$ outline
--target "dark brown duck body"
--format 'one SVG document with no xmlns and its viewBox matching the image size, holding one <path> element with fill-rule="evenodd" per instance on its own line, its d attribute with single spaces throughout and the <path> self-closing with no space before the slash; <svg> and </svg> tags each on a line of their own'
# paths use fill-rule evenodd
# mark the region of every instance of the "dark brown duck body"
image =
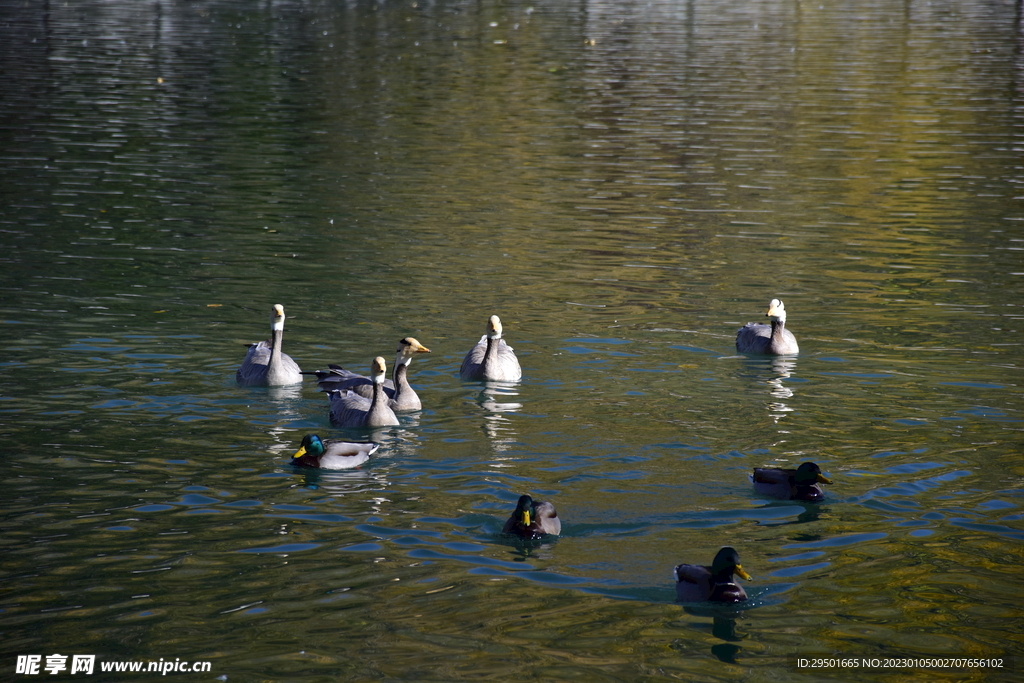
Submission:
<svg viewBox="0 0 1024 683">
<path fill-rule="evenodd" d="M 515 510 L 506 522 L 502 531 L 503 534 L 515 535 L 527 539 L 538 539 L 545 535 L 559 535 L 562 527 L 553 503 L 548 502 L 534 501 L 531 496 L 525 494 L 520 497 Z"/>
<path fill-rule="evenodd" d="M 735 573 L 746 580 L 751 580 L 750 575 L 740 566 L 737 552 L 732 547 L 723 547 L 716 555 L 711 566 L 683 564 L 677 565 L 674 570 L 678 601 L 689 602 L 709 601 L 727 603 L 745 602 L 747 596 L 743 588 L 733 579 Z"/>
<path fill-rule="evenodd" d="M 829 484 L 833 482 L 823 475 L 819 466 L 815 463 L 809 461 L 802 463 L 797 469 L 773 468 L 755 468 L 753 474 L 753 482 L 755 490 L 763 495 L 788 500 L 800 500 L 810 502 L 821 502 L 824 498 L 824 493 L 818 484 Z"/>
</svg>

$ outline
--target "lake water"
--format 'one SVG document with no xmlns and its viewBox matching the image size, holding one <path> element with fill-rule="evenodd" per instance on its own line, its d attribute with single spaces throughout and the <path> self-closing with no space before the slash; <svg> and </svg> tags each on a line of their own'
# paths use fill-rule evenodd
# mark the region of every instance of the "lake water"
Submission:
<svg viewBox="0 0 1024 683">
<path fill-rule="evenodd" d="M 300 681 L 1020 680 L 1024 470 L 1024 39 L 1021 2 L 459 2 L 137 2 L 5 3 L 0 14 L 0 280 L 5 354 L 0 361 L 3 505 L 0 665 L 7 681 L 84 677 L 14 674 L 18 655 L 96 654 L 95 680 L 134 680 L 99 668 L 115 660 L 210 661 L 211 671 L 168 680 Z M 305 433 L 338 438 L 315 382 L 275 389 L 239 389 L 233 378 L 248 343 L 266 338 L 273 303 L 288 312 L 284 348 L 307 371 L 338 363 L 364 372 L 377 354 L 393 362 L 395 341 L 410 334 L 432 349 L 409 368 L 425 408 L 373 436 L 383 445 L 367 466 L 344 472 L 297 471 L 288 462 Z M 708 564 L 721 545 L 735 546 L 748 573 L 748 602 L 736 609 L 676 604 L 671 567 L 681 562 Z M 525 370 L 520 385 L 461 383 L 458 366 L 496 312 Z M 822 505 L 766 500 L 751 489 L 752 467 L 816 461 L 834 482 Z M 745 321 L 762 321 L 770 298 L 783 299 L 802 352 L 785 360 L 736 356 L 734 334 Z M 497 535 L 522 492 L 555 502 L 564 525 L 560 539 L 522 548 Z M 999 657 L 1011 671 L 798 667 L 798 658 Z"/>
</svg>

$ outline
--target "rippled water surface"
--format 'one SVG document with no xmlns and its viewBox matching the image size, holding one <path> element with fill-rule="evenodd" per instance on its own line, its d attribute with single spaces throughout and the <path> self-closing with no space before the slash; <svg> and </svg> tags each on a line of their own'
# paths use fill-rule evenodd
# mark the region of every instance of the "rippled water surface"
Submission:
<svg viewBox="0 0 1024 683">
<path fill-rule="evenodd" d="M 714 3 L 710 2 L 112 2 L 4 3 L 0 17 L 0 277 L 4 355 L 0 362 L 2 572 L 0 666 L 13 677 L 17 655 L 96 654 L 98 660 L 210 660 L 211 672 L 176 679 L 245 681 L 664 680 L 850 680 L 850 671 L 798 669 L 798 657 L 1012 657 L 1021 654 L 1024 360 L 1024 42 L 1019 2 Z M 336 363 L 362 371 L 408 334 L 432 348 L 409 369 L 425 408 L 372 435 L 333 430 L 317 385 L 240 389 L 233 379 L 248 342 L 266 338 L 273 303 L 288 311 L 284 348 L 308 371 Z M 720 545 L 734 545 L 752 576 L 742 609 L 675 603 L 673 565 L 710 562 Z M 458 365 L 497 312 L 525 370 L 521 384 L 488 386 L 459 381 Z M 752 467 L 817 461 L 833 481 L 822 505 L 765 499 L 751 489 Z M 378 439 L 381 450 L 359 470 L 298 471 L 288 461 L 304 434 Z M 735 329 L 762 316 L 771 297 L 784 299 L 801 355 L 778 359 L 736 356 Z M 564 525 L 561 537 L 525 548 L 498 536 L 522 492 L 555 502 Z M 858 669 L 858 680 L 1010 680 L 1021 672 L 910 670 Z M 130 680 L 98 669 L 91 680 Z"/>
</svg>

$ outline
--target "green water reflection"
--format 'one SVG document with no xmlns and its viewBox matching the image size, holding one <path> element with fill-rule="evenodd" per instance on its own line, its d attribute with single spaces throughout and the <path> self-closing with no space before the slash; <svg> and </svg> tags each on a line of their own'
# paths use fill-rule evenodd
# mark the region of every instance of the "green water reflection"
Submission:
<svg viewBox="0 0 1024 683">
<path fill-rule="evenodd" d="M 102 3 L 8 7 L 0 30 L 1 262 L 4 356 L 0 361 L 0 431 L 4 438 L 2 666 L 25 654 L 97 654 L 99 660 L 207 659 L 225 680 L 850 680 L 842 671 L 801 672 L 797 656 L 1014 656 L 1021 651 L 1021 369 L 1024 221 L 1020 202 L 1020 4 L 569 3 L 210 3 L 175 6 Z M 247 343 L 267 337 L 267 308 L 277 302 L 289 311 L 284 347 L 307 371 L 338 363 L 361 371 L 410 333 L 434 351 L 410 367 L 425 409 L 377 436 L 383 447 L 365 468 L 346 472 L 293 471 L 287 460 L 306 432 L 335 437 L 316 386 L 240 390 L 233 380 Z M 751 601 L 732 611 L 675 604 L 670 569 L 680 562 L 707 562 L 724 543 L 741 549 Z M 496 312 L 525 369 L 521 385 L 487 387 L 458 380 L 459 362 Z M 835 482 L 821 506 L 761 499 L 749 485 L 751 467 L 814 459 Z M 736 357 L 732 337 L 778 295 L 803 352 L 790 360 Z M 496 537 L 521 492 L 555 501 L 564 527 L 559 539 L 523 549 Z M 858 670 L 858 680 L 1001 680 L 1014 672 Z"/>
</svg>

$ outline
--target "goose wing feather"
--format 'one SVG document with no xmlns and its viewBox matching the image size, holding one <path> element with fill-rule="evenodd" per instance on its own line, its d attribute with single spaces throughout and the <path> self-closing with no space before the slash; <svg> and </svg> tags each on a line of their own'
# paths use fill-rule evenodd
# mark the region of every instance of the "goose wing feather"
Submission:
<svg viewBox="0 0 1024 683">
<path fill-rule="evenodd" d="M 497 345 L 497 357 L 493 367 L 483 367 L 487 349 L 487 338 L 485 334 L 481 339 L 467 354 L 460 369 L 460 375 L 462 379 L 472 381 L 499 381 L 512 382 L 521 380 L 522 374 L 521 367 L 513 348 L 503 339 L 497 339 L 493 342 Z"/>
<path fill-rule="evenodd" d="M 482 371 L 481 367 L 486 352 L 487 340 L 487 336 L 483 335 L 478 343 L 472 347 L 466 355 L 460 368 L 460 375 L 463 379 L 476 380 L 482 379 Z"/>
<path fill-rule="evenodd" d="M 236 372 L 236 379 L 239 384 L 245 386 L 264 382 L 271 353 L 271 345 L 267 340 L 248 345 L 248 351 L 241 365 Z"/>
<path fill-rule="evenodd" d="M 375 412 L 372 400 L 362 396 L 350 390 L 340 391 L 335 390 L 328 393 L 330 404 L 330 420 L 333 426 L 354 428 L 367 427 L 392 426 L 400 424 L 393 411 L 386 403 L 377 407 L 383 409 Z"/>
<path fill-rule="evenodd" d="M 246 356 L 236 373 L 236 382 L 242 386 L 267 386 L 267 378 L 272 351 L 272 341 L 261 341 L 249 345 Z M 300 383 L 302 378 L 301 370 L 295 361 L 282 351 L 281 355 L 280 370 L 289 375 L 292 383 Z"/>
<path fill-rule="evenodd" d="M 318 384 L 323 392 L 351 390 L 366 398 L 371 398 L 373 384 L 370 378 L 337 365 L 329 364 L 329 370 L 316 372 Z M 395 389 L 393 380 L 387 378 L 384 383 L 384 389 L 389 398 L 393 397 Z"/>
<path fill-rule="evenodd" d="M 736 347 L 739 352 L 744 353 L 768 354 L 771 344 L 771 326 L 766 324 L 758 323 L 748 323 L 738 330 L 736 338 Z"/>
</svg>

